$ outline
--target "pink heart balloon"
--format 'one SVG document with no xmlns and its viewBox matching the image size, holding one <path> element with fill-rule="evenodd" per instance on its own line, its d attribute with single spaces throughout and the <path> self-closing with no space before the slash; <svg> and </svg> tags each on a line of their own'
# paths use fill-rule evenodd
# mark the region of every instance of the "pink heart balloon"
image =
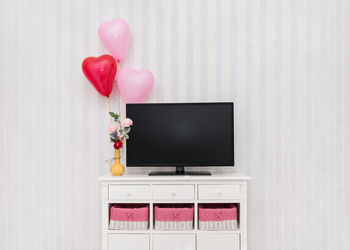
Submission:
<svg viewBox="0 0 350 250">
<path fill-rule="evenodd" d="M 124 59 L 128 51 L 130 42 L 131 35 L 130 28 L 128 24 L 125 20 L 119 18 L 113 20 L 104 22 L 99 26 L 98 30 L 98 34 L 102 42 L 107 49 L 114 58 L 119 62 Z"/>
<path fill-rule="evenodd" d="M 135 70 L 131 68 L 126 67 L 119 70 L 116 78 L 118 87 L 122 98 L 126 103 L 143 103 L 146 99 L 150 93 L 154 85 L 154 77 L 152 73 L 148 70 L 144 69 L 140 70 Z"/>
</svg>

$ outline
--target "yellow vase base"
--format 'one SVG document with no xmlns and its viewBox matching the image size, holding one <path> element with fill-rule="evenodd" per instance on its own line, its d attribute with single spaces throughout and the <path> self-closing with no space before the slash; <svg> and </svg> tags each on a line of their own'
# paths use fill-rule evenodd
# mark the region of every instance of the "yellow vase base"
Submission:
<svg viewBox="0 0 350 250">
<path fill-rule="evenodd" d="M 120 150 L 118 149 L 119 150 L 115 150 L 115 157 L 114 164 L 110 167 L 110 171 L 112 174 L 112 175 L 116 176 L 120 176 L 124 173 L 125 169 L 123 165 L 120 162 Z"/>
<path fill-rule="evenodd" d="M 110 173 L 111 171 L 112 175 L 116 176 L 120 176 L 124 173 L 125 169 L 123 165 L 119 163 L 114 163 L 110 168 Z"/>
</svg>

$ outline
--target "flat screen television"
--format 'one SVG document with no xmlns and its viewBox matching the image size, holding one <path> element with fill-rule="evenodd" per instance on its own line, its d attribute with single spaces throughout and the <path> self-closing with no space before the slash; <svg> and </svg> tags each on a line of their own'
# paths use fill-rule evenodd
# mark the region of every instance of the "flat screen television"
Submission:
<svg viewBox="0 0 350 250">
<path fill-rule="evenodd" d="M 172 166 L 176 167 L 176 171 L 172 172 L 151 172 L 150 175 L 189 174 L 211 175 L 209 172 L 185 172 L 184 166 L 234 166 L 234 106 L 232 102 L 218 102 L 216 103 L 164 103 L 130 104 L 126 104 L 126 116 L 133 120 L 133 124 L 127 142 L 126 162 L 128 167 L 165 167 Z"/>
</svg>

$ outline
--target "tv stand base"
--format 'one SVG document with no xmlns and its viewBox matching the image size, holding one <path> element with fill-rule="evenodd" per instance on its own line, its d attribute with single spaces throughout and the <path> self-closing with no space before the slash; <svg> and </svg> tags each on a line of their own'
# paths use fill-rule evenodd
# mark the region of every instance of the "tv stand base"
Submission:
<svg viewBox="0 0 350 250">
<path fill-rule="evenodd" d="M 148 174 L 151 176 L 163 176 L 170 175 L 172 176 L 177 175 L 184 176 L 189 175 L 193 176 L 195 175 L 199 175 L 203 176 L 204 175 L 209 176 L 212 174 L 208 171 L 185 171 L 184 167 L 182 166 L 177 166 L 176 169 L 176 171 L 153 171 Z"/>
<path fill-rule="evenodd" d="M 149 176 L 164 176 L 168 175 L 175 176 L 173 175 L 185 176 L 187 175 L 192 176 L 197 175 L 201 176 L 206 175 L 204 176 L 209 176 L 212 174 L 208 171 L 187 171 L 180 173 L 172 171 L 153 171 L 149 173 Z"/>
</svg>

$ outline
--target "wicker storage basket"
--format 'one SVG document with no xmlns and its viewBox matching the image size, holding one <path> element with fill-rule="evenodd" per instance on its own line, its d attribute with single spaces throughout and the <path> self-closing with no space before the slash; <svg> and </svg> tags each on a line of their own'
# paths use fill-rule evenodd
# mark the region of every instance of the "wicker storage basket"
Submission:
<svg viewBox="0 0 350 250">
<path fill-rule="evenodd" d="M 156 230 L 167 230 L 171 231 L 180 230 L 193 230 L 193 219 L 194 209 L 192 204 L 160 204 L 155 206 L 155 226 L 154 226 Z"/>
<path fill-rule="evenodd" d="M 149 205 L 127 204 L 119 204 L 111 206 L 110 211 L 110 219 L 109 228 L 113 230 L 144 230 L 148 229 L 149 223 Z"/>
<path fill-rule="evenodd" d="M 198 212 L 199 219 L 199 229 L 202 230 L 220 231 L 233 230 L 238 230 L 237 215 L 237 207 L 233 204 L 199 204 L 199 214 Z"/>
</svg>

